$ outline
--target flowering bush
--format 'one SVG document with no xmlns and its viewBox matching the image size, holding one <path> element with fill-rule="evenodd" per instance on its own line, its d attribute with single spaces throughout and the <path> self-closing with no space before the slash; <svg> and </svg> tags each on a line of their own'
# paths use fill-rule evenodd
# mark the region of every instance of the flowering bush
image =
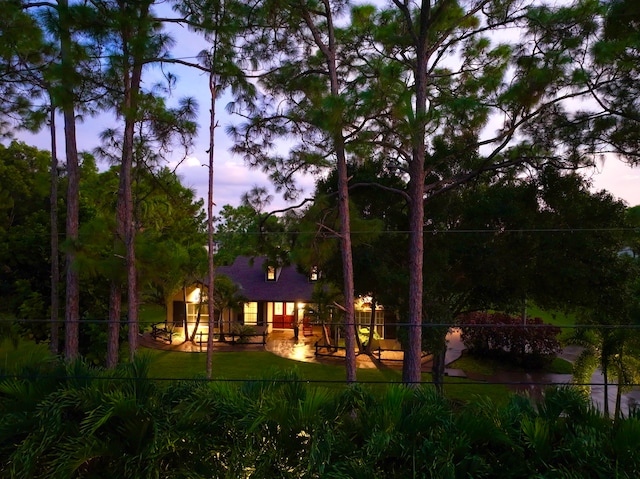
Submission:
<svg viewBox="0 0 640 479">
<path fill-rule="evenodd" d="M 461 338 L 469 352 L 478 356 L 504 358 L 520 365 L 539 366 L 542 362 L 558 353 L 560 346 L 556 338 L 560 331 L 558 327 L 551 325 L 545 325 L 541 318 L 527 318 L 525 325 L 521 318 L 502 313 L 473 312 L 462 315 L 460 319 L 463 324 Z"/>
</svg>

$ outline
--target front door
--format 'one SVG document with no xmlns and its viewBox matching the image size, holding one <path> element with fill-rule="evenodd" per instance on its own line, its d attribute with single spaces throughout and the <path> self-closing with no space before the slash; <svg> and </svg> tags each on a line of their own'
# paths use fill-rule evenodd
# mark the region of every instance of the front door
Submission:
<svg viewBox="0 0 640 479">
<path fill-rule="evenodd" d="M 278 329 L 292 329 L 295 316 L 295 303 L 283 303 L 274 303 L 273 328 Z"/>
</svg>

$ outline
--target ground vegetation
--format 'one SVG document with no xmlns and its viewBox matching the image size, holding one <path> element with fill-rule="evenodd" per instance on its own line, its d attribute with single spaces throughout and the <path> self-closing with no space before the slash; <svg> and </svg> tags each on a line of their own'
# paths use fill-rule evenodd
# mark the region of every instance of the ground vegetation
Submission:
<svg viewBox="0 0 640 479">
<path fill-rule="evenodd" d="M 588 478 L 610 476 L 633 478 L 640 464 L 638 436 L 639 419 L 635 413 L 613 422 L 594 409 L 580 391 L 570 388 L 549 389 L 539 404 L 517 395 L 501 406 L 479 397 L 464 404 L 452 403 L 427 386 L 410 389 L 396 385 L 377 393 L 361 385 L 334 392 L 304 384 L 295 373 L 285 372 L 239 384 L 203 381 L 181 381 L 163 385 L 148 379 L 149 362 L 139 357 L 131 363 L 103 372 L 88 368 L 81 362 L 43 366 L 36 381 L 19 370 L 17 378 L 5 377 L 0 384 L 0 451 L 4 459 L 0 466 L 1 476 L 60 477 L 175 477 L 201 475 L 212 477 L 395 477 L 497 477 L 521 478 L 562 472 Z"/>
</svg>

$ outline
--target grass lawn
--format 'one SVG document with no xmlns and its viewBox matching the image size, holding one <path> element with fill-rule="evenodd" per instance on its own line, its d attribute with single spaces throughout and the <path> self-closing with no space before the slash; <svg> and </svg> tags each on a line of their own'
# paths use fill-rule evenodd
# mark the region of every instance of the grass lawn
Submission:
<svg viewBox="0 0 640 479">
<path fill-rule="evenodd" d="M 218 379 L 233 380 L 259 379 L 272 377 L 279 371 L 295 370 L 301 379 L 313 382 L 321 382 L 326 385 L 338 384 L 341 388 L 346 379 L 345 370 L 342 366 L 303 362 L 287 359 L 265 351 L 214 352 L 213 354 L 213 376 Z M 152 357 L 151 376 L 158 378 L 165 378 L 176 379 L 180 378 L 202 376 L 205 371 L 206 353 L 188 353 L 154 350 L 145 350 L 144 353 Z M 384 381 L 401 382 L 401 372 L 397 370 L 358 369 L 358 380 L 377 382 Z"/>
<path fill-rule="evenodd" d="M 450 367 L 464 370 L 466 372 L 479 374 L 485 376 L 490 376 L 494 375 L 499 371 L 504 371 L 525 372 L 525 369 L 507 364 L 505 362 L 493 359 L 477 358 L 467 354 L 450 364 Z M 572 364 L 561 358 L 555 358 L 547 366 L 539 371 L 542 372 L 561 374 L 572 374 Z"/>
<path fill-rule="evenodd" d="M 346 376 L 344 366 L 301 362 L 283 358 L 268 352 L 243 351 L 245 352 L 219 352 L 214 355 L 213 363 L 214 379 L 237 381 L 272 378 L 280 371 L 295 371 L 301 379 L 318 386 L 336 390 L 342 389 L 345 385 Z M 206 354 L 144 349 L 140 353 L 151 357 L 150 376 L 162 380 L 201 378 L 205 375 Z M 0 344 L 0 368 L 10 374 L 18 372 L 25 366 L 34 365 L 52 359 L 46 344 L 36 344 L 32 341 L 19 340 L 16 348 L 10 340 L 5 339 Z M 445 395 L 451 399 L 458 401 L 467 401 L 476 396 L 487 396 L 499 403 L 505 402 L 510 394 L 506 386 L 475 384 L 461 378 L 445 378 Z M 385 389 L 389 383 L 401 383 L 401 371 L 397 369 L 363 369 L 357 371 L 357 380 L 375 390 Z M 423 374 L 423 381 L 431 382 L 431 374 Z"/>
<path fill-rule="evenodd" d="M 344 387 L 346 378 L 344 366 L 330 365 L 295 361 L 277 356 L 269 352 L 221 352 L 213 355 L 213 377 L 218 379 L 244 381 L 250 379 L 259 379 L 272 378 L 279 371 L 296 371 L 300 378 L 318 386 L 339 389 Z M 172 379 L 200 377 L 204 376 L 206 353 L 187 353 L 153 350 L 144 350 L 152 358 L 151 377 Z M 510 393 L 506 386 L 477 384 L 459 378 L 445 378 L 445 395 L 451 399 L 459 401 L 467 401 L 476 396 L 487 396 L 498 403 L 505 403 Z M 397 369 L 372 369 L 364 368 L 357 371 L 358 382 L 365 383 L 373 389 L 385 388 L 388 382 L 401 383 L 401 371 Z M 431 374 L 423 374 L 422 378 L 426 383 L 431 381 Z"/>
<path fill-rule="evenodd" d="M 563 344 L 565 340 L 575 334 L 575 329 L 571 327 L 576 324 L 577 320 L 575 313 L 568 314 L 560 312 L 551 312 L 543 310 L 534 305 L 527 307 L 527 314 L 531 317 L 540 317 L 545 323 L 554 325 L 561 328 L 561 332 L 558 337 L 561 344 Z"/>
</svg>

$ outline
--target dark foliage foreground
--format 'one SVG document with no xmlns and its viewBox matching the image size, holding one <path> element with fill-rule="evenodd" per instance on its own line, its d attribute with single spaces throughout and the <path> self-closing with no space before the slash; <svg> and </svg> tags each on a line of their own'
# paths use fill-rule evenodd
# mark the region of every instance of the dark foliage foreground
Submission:
<svg viewBox="0 0 640 479">
<path fill-rule="evenodd" d="M 238 383 L 185 381 L 163 384 L 147 379 L 147 362 L 142 359 L 111 372 L 97 371 L 79 363 L 68 365 L 52 364 L 21 372 L 21 378 L 4 378 L 0 384 L 0 477 L 31 478 L 274 478 L 303 477 L 342 478 L 480 478 L 484 477 L 521 478 L 582 478 L 637 477 L 640 473 L 640 416 L 634 414 L 615 423 L 603 417 L 577 389 L 550 389 L 537 406 L 522 397 L 514 397 L 503 407 L 481 398 L 471 398 L 467 404 L 452 404 L 429 388 L 390 387 L 381 395 L 358 386 L 336 393 L 298 382 L 294 373 L 282 373 L 269 380 Z"/>
</svg>

